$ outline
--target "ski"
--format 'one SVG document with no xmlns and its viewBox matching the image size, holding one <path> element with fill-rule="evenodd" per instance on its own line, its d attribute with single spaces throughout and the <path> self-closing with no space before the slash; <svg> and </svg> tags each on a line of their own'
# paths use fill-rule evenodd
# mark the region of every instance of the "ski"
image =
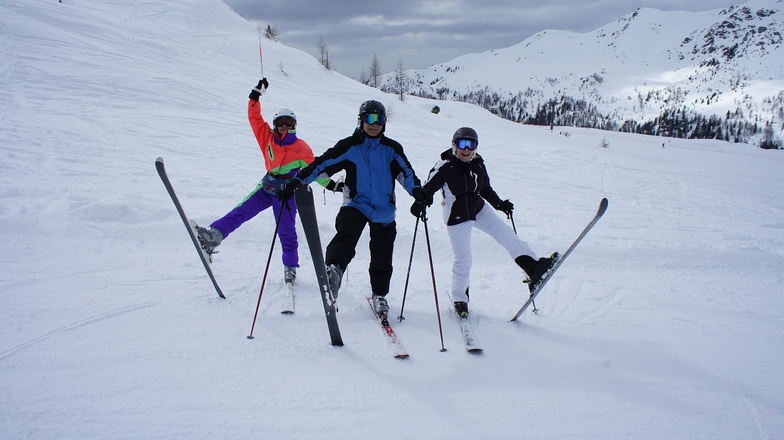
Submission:
<svg viewBox="0 0 784 440">
<path fill-rule="evenodd" d="M 211 257 L 202 246 L 198 238 L 196 228 L 196 223 L 188 218 L 179 200 L 167 175 L 162 157 L 158 157 L 155 163 L 157 171 L 178 212 L 199 255 L 201 261 L 219 297 L 225 299 L 225 296 L 218 284 L 211 267 Z"/>
<path fill-rule="evenodd" d="M 394 353 L 394 357 L 403 359 L 409 356 L 393 330 L 389 323 L 387 314 L 379 315 L 373 306 L 372 298 L 368 297 L 367 299 L 373 314 L 379 323 L 388 342 Z"/>
<path fill-rule="evenodd" d="M 604 214 L 608 206 L 608 202 L 607 198 L 603 198 L 600 203 L 598 210 L 595 216 L 563 255 L 557 257 L 557 259 L 548 272 L 545 273 L 539 283 L 531 293 L 528 299 L 520 309 L 510 321 L 516 321 L 519 317 L 533 302 L 542 289 L 560 266 L 566 259 L 574 249 L 600 219 Z"/>
<path fill-rule="evenodd" d="M 462 317 L 458 315 L 458 321 L 461 332 L 464 342 L 466 350 L 472 353 L 479 353 L 483 351 L 473 331 L 470 321 L 470 317 Z"/>
<path fill-rule="evenodd" d="M 312 190 L 308 185 L 301 185 L 295 192 L 295 198 L 302 227 L 305 233 L 316 273 L 325 313 L 332 345 L 339 346 L 343 345 L 336 314 L 337 310 L 334 298 L 329 286 L 319 232 Z"/>
<path fill-rule="evenodd" d="M 283 300 L 283 304 L 281 312 L 283 314 L 294 314 L 294 287 L 292 281 L 284 284 Z"/>
</svg>

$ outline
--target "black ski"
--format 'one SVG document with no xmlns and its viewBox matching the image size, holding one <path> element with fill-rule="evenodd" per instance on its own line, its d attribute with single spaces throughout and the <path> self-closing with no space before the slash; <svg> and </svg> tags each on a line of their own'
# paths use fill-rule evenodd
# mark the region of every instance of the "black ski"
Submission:
<svg viewBox="0 0 784 440">
<path fill-rule="evenodd" d="M 165 169 L 163 160 L 160 156 L 155 163 L 157 171 L 179 214 L 198 253 L 204 267 L 219 297 L 226 298 L 219 286 L 211 268 L 211 260 L 210 256 L 202 246 L 198 238 L 194 222 L 187 217 L 168 177 Z"/>
<path fill-rule="evenodd" d="M 334 298 L 330 290 L 321 243 L 312 190 L 308 185 L 302 185 L 295 191 L 295 197 L 300 220 L 308 243 L 318 281 L 326 317 L 332 345 L 342 346 L 343 342 L 341 337 L 336 314 L 337 310 Z"/>
<path fill-rule="evenodd" d="M 589 223 L 582 232 L 563 255 L 557 257 L 556 261 L 548 272 L 544 275 L 539 283 L 531 293 L 528 299 L 525 303 L 510 321 L 516 321 L 523 312 L 531 305 L 538 294 L 560 266 L 566 259 L 578 244 L 581 241 L 604 214 L 608 206 L 608 200 L 604 197 L 600 203 L 598 210 L 594 218 Z"/>
</svg>

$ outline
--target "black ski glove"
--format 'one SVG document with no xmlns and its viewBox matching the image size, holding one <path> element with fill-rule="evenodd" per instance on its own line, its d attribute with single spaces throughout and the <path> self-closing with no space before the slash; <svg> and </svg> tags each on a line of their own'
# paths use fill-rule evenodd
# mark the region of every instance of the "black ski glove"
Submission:
<svg viewBox="0 0 784 440">
<path fill-rule="evenodd" d="M 433 202 L 433 195 L 426 190 L 420 187 L 416 187 L 412 192 L 414 198 L 417 202 L 422 204 L 426 206 L 430 206 Z"/>
<path fill-rule="evenodd" d="M 498 205 L 496 209 L 503 212 L 508 216 L 512 216 L 511 215 L 513 211 L 514 207 L 513 203 L 509 200 L 508 199 L 503 201 Z"/>
<path fill-rule="evenodd" d="M 424 218 L 424 215 L 426 211 L 426 207 L 423 203 L 419 202 L 414 202 L 411 207 L 410 211 L 412 215 L 418 218 Z"/>
<path fill-rule="evenodd" d="M 264 94 L 269 86 L 268 80 L 266 78 L 262 78 L 258 83 L 256 87 L 250 92 L 249 99 L 253 100 L 258 101 L 260 97 L 260 95 Z"/>
<path fill-rule="evenodd" d="M 294 194 L 297 188 L 304 184 L 302 181 L 296 177 L 292 177 L 287 180 L 282 184 L 277 193 L 277 197 L 281 202 L 286 203 Z"/>
</svg>

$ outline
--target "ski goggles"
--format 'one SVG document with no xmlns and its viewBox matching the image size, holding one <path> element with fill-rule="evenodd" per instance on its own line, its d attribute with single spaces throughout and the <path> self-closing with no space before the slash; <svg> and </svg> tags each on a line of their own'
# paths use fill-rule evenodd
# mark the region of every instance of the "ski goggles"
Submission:
<svg viewBox="0 0 784 440">
<path fill-rule="evenodd" d="M 276 127 L 280 127 L 284 126 L 293 127 L 295 122 L 293 118 L 289 117 L 280 117 L 276 119 L 275 118 L 274 124 Z"/>
<path fill-rule="evenodd" d="M 478 142 L 476 140 L 466 139 L 459 139 L 456 141 L 456 145 L 457 149 L 462 150 L 467 149 L 471 151 L 475 151 L 478 146 Z"/>
<path fill-rule="evenodd" d="M 384 125 L 386 121 L 385 115 L 381 114 L 371 113 L 367 113 L 362 116 L 362 121 L 370 125 L 376 124 L 380 125 Z"/>
</svg>

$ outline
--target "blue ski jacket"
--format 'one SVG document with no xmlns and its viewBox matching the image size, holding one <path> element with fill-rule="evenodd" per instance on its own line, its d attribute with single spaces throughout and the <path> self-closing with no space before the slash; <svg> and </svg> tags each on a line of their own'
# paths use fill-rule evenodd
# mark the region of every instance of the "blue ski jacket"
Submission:
<svg viewBox="0 0 784 440">
<path fill-rule="evenodd" d="M 388 224 L 395 220 L 395 180 L 399 181 L 411 196 L 414 189 L 421 186 L 419 180 L 399 143 L 383 135 L 373 139 L 367 136 L 360 129 L 356 129 L 353 135 L 339 141 L 297 174 L 294 178 L 308 184 L 320 177 L 328 177 L 345 170 L 346 175 L 343 206 L 350 206 L 359 210 L 372 222 Z"/>
</svg>

